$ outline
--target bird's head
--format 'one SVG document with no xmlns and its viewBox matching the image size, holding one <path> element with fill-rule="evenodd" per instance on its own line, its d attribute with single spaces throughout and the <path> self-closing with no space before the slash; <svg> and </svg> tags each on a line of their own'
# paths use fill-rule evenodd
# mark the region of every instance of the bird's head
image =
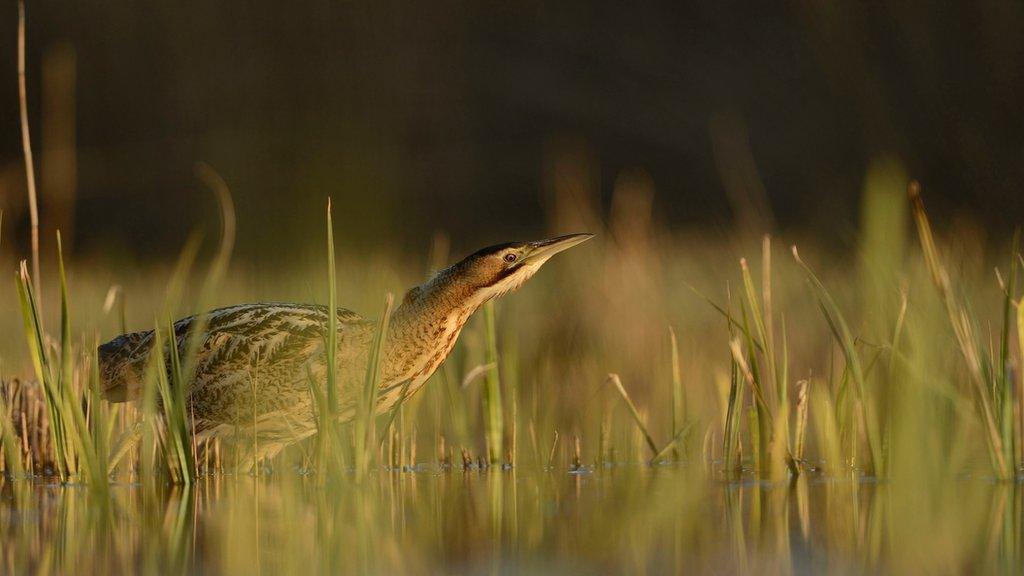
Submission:
<svg viewBox="0 0 1024 576">
<path fill-rule="evenodd" d="M 450 268 L 451 273 L 469 290 L 474 303 L 480 304 L 490 299 L 504 295 L 518 288 L 530 278 L 554 255 L 590 239 L 594 235 L 585 233 L 568 235 L 532 242 L 513 242 L 487 247 L 472 254 Z"/>
</svg>

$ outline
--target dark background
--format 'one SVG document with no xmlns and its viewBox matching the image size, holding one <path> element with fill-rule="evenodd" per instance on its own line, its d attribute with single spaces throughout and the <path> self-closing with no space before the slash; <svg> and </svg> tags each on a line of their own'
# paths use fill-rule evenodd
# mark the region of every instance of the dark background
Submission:
<svg viewBox="0 0 1024 576">
<path fill-rule="evenodd" d="M 458 247 L 542 233 L 548 226 L 553 167 L 568 158 L 592 177 L 594 193 L 606 207 L 618 175 L 643 169 L 653 183 L 655 220 L 674 230 L 692 226 L 718 233 L 731 230 L 741 209 L 725 183 L 738 165 L 754 168 L 768 205 L 754 203 L 768 228 L 806 231 L 840 247 L 852 238 L 866 168 L 874 158 L 894 158 L 924 184 L 929 207 L 940 220 L 967 214 L 982 229 L 1000 232 L 1016 226 L 1022 213 L 1022 63 L 1024 8 L 1017 2 L 901 3 L 901 7 L 851 2 L 742 3 L 418 2 L 203 2 L 110 0 L 90 3 L 48 0 L 28 3 L 29 105 L 45 226 L 62 225 L 77 254 L 111 253 L 139 259 L 176 253 L 190 230 L 216 225 L 216 203 L 193 174 L 196 160 L 214 165 L 231 186 L 239 211 L 239 248 L 244 257 L 283 258 L 307 236 L 322 237 L 323 201 L 333 195 L 339 237 L 343 242 L 420 250 L 436 230 L 447 231 Z M 23 252 L 28 236 L 16 86 L 16 2 L 0 5 L 0 206 L 4 211 L 3 244 Z M 71 176 L 47 176 L 60 157 L 61 142 L 73 142 L 75 169 Z"/>
</svg>

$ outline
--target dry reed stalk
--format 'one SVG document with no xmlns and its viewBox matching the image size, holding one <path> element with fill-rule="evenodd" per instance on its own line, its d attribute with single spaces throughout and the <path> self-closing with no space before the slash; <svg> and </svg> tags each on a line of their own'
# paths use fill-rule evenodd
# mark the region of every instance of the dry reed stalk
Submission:
<svg viewBox="0 0 1024 576">
<path fill-rule="evenodd" d="M 30 212 L 32 263 L 32 276 L 34 280 L 34 289 L 36 293 L 41 295 L 39 247 L 39 217 L 35 176 L 28 117 L 28 110 L 25 57 L 25 29 L 26 21 L 24 0 L 18 0 L 18 26 L 17 55 L 21 134 Z"/>
<path fill-rule="evenodd" d="M 950 278 L 939 253 L 924 207 L 919 183 L 911 181 L 908 191 L 923 253 L 934 284 L 938 289 L 940 298 L 945 307 L 962 356 L 967 367 L 974 394 L 974 400 L 985 430 L 991 459 L 994 470 L 1001 479 L 1009 479 L 1014 472 L 1004 452 L 1004 444 L 992 405 L 982 365 L 982 357 L 978 349 L 974 328 L 967 310 L 960 304 L 954 295 Z"/>
</svg>

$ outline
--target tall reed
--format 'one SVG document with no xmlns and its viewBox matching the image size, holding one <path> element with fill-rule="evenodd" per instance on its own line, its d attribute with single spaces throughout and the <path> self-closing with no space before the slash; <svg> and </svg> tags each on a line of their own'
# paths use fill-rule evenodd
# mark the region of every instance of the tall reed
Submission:
<svg viewBox="0 0 1024 576">
<path fill-rule="evenodd" d="M 1013 304 L 1017 261 L 1017 235 L 1012 245 L 1010 260 L 1010 284 L 1004 287 L 1003 325 L 1000 334 L 1000 348 L 997 355 L 983 354 L 977 332 L 976 321 L 969 307 L 954 290 L 952 279 L 941 256 L 924 208 L 920 185 L 913 181 L 908 188 L 913 214 L 926 264 L 944 307 L 957 342 L 958 348 L 967 369 L 977 414 L 984 431 L 991 466 L 998 479 L 1010 480 L 1020 466 L 1014 447 L 1018 423 L 1013 417 L 1011 382 L 1006 368 L 1009 364 L 1009 347 L 1008 339 L 1012 317 L 1010 310 Z M 990 358 L 998 356 L 998 365 L 994 365 Z"/>
</svg>

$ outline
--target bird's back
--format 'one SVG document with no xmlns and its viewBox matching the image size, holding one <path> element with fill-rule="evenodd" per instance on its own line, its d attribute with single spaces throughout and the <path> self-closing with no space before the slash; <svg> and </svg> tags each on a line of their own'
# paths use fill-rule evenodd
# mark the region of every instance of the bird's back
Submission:
<svg viewBox="0 0 1024 576">
<path fill-rule="evenodd" d="M 322 383 L 326 374 L 323 351 L 328 318 L 325 306 L 281 303 L 256 303 L 221 308 L 207 314 L 185 318 L 174 323 L 175 341 L 181 354 L 185 355 L 189 335 L 201 328 L 194 372 L 186 394 L 198 428 L 237 423 L 240 419 L 308 407 L 310 378 Z M 141 394 L 143 377 L 154 341 L 153 330 L 120 336 L 101 346 L 99 350 L 105 397 L 113 402 L 137 399 Z M 343 384 L 365 370 L 367 350 L 373 335 L 373 324 L 348 310 L 338 309 L 338 357 L 339 379 Z"/>
</svg>

